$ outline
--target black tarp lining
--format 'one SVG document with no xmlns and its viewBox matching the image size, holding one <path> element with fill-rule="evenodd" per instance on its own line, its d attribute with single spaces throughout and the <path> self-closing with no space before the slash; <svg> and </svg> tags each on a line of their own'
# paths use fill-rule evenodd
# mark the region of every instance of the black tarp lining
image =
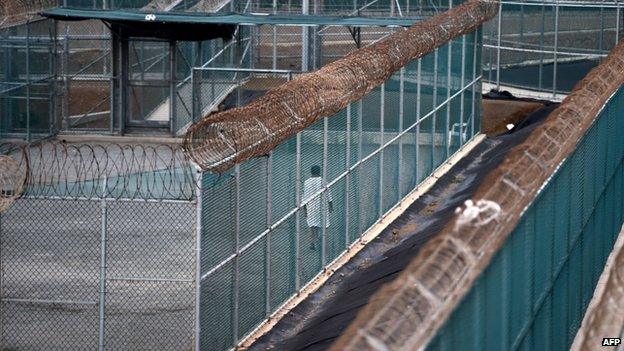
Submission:
<svg viewBox="0 0 624 351">
<path fill-rule="evenodd" d="M 250 350 L 325 350 L 334 342 L 366 304 L 371 296 L 386 283 L 390 282 L 397 277 L 426 242 L 437 234 L 447 224 L 454 214 L 454 210 L 472 196 L 484 177 L 501 163 L 506 154 L 514 147 L 524 141 L 531 131 L 542 122 L 545 118 L 558 104 L 547 102 L 547 106 L 538 110 L 516 125 L 512 130 L 505 134 L 485 139 L 441 177 L 433 187 L 406 209 L 400 217 L 385 228 L 380 235 L 368 244 L 348 262 L 334 273 L 322 287 L 288 313 L 266 334 L 260 338 L 251 346 Z M 498 95 L 494 98 L 516 100 L 511 96 Z M 395 233 L 407 233 L 400 237 Z"/>
</svg>

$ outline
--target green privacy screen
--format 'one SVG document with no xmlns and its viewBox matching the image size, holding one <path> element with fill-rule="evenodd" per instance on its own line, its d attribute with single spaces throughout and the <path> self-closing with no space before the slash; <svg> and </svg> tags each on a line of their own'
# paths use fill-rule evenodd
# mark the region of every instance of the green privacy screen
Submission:
<svg viewBox="0 0 624 351">
<path fill-rule="evenodd" d="M 623 127 L 624 89 L 620 88 L 610 100 L 574 151 L 553 176 L 524 214 L 521 220 L 506 242 L 428 347 L 429 350 L 567 350 L 572 342 L 622 223 L 624 170 L 622 162 L 624 154 L 624 142 L 620 133 Z"/>
</svg>

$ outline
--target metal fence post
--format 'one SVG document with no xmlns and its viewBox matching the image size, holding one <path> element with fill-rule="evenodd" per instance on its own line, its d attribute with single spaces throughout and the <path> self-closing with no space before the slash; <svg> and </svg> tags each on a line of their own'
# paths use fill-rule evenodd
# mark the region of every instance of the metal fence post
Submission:
<svg viewBox="0 0 624 351">
<path fill-rule="evenodd" d="M 502 11 L 502 2 L 499 2 L 498 20 L 497 27 L 497 65 L 496 84 L 497 90 L 500 90 L 500 61 L 501 43 L 501 39 Z"/>
<path fill-rule="evenodd" d="M 26 23 L 26 38 L 27 36 L 26 45 L 26 58 L 25 62 L 26 70 L 26 126 L 27 142 L 32 142 L 31 119 L 31 113 L 30 108 L 31 102 L 30 71 L 30 21 Z"/>
<path fill-rule="evenodd" d="M 554 99 L 556 95 L 557 75 L 557 62 L 558 40 L 559 18 L 559 1 L 555 0 L 555 35 L 554 39 L 553 62 L 553 80 L 552 85 L 553 97 Z"/>
<path fill-rule="evenodd" d="M 350 211 L 350 180 L 351 148 L 351 115 L 352 111 L 351 104 L 348 104 L 346 110 L 346 122 L 345 155 L 345 168 L 346 172 L 345 179 L 345 243 L 345 249 L 349 247 L 350 239 L 349 232 L 350 234 L 350 219 L 349 215 Z"/>
<path fill-rule="evenodd" d="M 415 130 L 415 179 L 417 184 L 420 180 L 419 153 L 419 141 L 421 118 L 421 82 L 422 78 L 421 74 L 422 68 L 422 62 L 420 57 L 417 63 L 417 87 L 416 116 L 416 122 L 417 124 Z"/>
<path fill-rule="evenodd" d="M 240 278 L 240 202 L 240 165 L 236 163 L 235 170 L 235 248 L 234 271 L 234 291 L 232 315 L 232 335 L 235 342 L 239 340 L 239 300 Z"/>
<path fill-rule="evenodd" d="M 471 100 L 471 137 L 476 134 L 475 126 L 476 114 L 476 104 L 475 100 L 476 96 L 476 85 L 475 80 L 477 76 L 477 50 L 479 50 L 478 45 L 478 31 L 475 31 L 474 35 L 473 50 L 473 56 L 472 79 L 472 87 L 471 91 L 472 95 Z"/>
<path fill-rule="evenodd" d="M 451 98 L 451 84 L 452 77 L 451 73 L 452 65 L 451 66 L 452 61 L 453 39 L 447 43 L 448 48 L 447 55 L 447 84 L 446 109 L 446 116 L 444 137 L 445 147 L 445 159 L 449 157 L 450 153 L 450 148 L 451 140 L 452 136 L 450 130 L 450 118 L 451 108 L 452 104 L 450 100 Z"/>
<path fill-rule="evenodd" d="M 102 183 L 101 212 L 100 261 L 99 284 L 99 336 L 98 338 L 99 342 L 98 351 L 105 351 L 105 314 L 106 292 L 107 257 L 107 233 L 108 217 L 106 195 L 107 197 L 107 178 L 103 178 Z"/>
<path fill-rule="evenodd" d="M 301 204 L 301 193 L 300 189 L 301 185 L 301 133 L 299 132 L 296 136 L 296 149 L 295 172 L 295 203 L 297 210 L 295 213 L 295 229 L 296 233 L 295 238 L 295 288 L 297 292 L 301 287 L 300 275 L 301 271 L 301 263 L 300 240 L 301 232 L 300 228 L 301 216 L 301 209 L 299 208 Z"/>
<path fill-rule="evenodd" d="M 309 69 L 309 50 L 310 42 L 309 44 L 310 36 L 310 31 L 308 26 L 304 26 L 301 28 L 302 34 L 302 51 L 301 58 L 302 56 L 301 67 L 301 71 L 306 73 Z M 302 0 L 302 15 L 309 15 L 309 0 Z"/>
<path fill-rule="evenodd" d="M 383 147 L 384 141 L 384 126 L 385 104 L 385 82 L 380 85 L 380 134 L 379 132 L 380 139 L 379 144 L 381 150 L 379 154 L 379 183 L 378 181 L 379 189 L 379 209 L 378 214 L 380 218 L 382 217 L 384 212 L 383 208 L 383 204 L 384 194 L 383 190 L 384 180 L 383 182 L 384 174 L 384 151 Z"/>
<path fill-rule="evenodd" d="M 362 161 L 363 155 L 363 104 L 362 100 L 359 100 L 358 105 L 358 143 L 357 156 L 358 162 Z M 360 236 L 363 232 L 364 223 L 363 208 L 363 202 L 358 197 L 358 215 L 359 219 L 358 224 L 358 233 Z M 362 171 L 361 162 L 357 167 L 361 170 L 358 173 L 358 195 L 361 195 L 360 189 L 362 189 L 362 183 L 361 185 L 362 177 Z"/>
<path fill-rule="evenodd" d="M 196 258 L 195 287 L 195 351 L 200 351 L 201 321 L 200 317 L 201 307 L 201 267 L 202 249 L 201 245 L 202 225 L 202 190 L 203 174 L 201 171 L 197 171 L 196 200 L 196 233 L 195 231 L 196 239 L 196 253 L 195 260 Z"/>
<path fill-rule="evenodd" d="M 64 96 L 63 102 L 64 100 L 63 108 L 64 116 L 65 128 L 70 129 L 71 125 L 70 124 L 69 99 L 70 101 L 70 88 L 71 80 L 69 70 L 69 63 L 70 49 L 68 37 L 69 33 L 69 27 L 67 24 L 65 27 L 65 35 L 63 45 L 63 60 L 62 58 L 63 66 Z"/>
<path fill-rule="evenodd" d="M 399 105 L 399 134 L 403 132 L 404 126 L 404 89 L 405 67 L 400 68 Z M 397 177 L 398 183 L 398 194 L 397 201 L 400 201 L 403 195 L 402 179 L 403 161 L 403 137 L 401 136 L 398 141 L 398 173 Z"/>
<path fill-rule="evenodd" d="M 326 266 L 327 248 L 327 217 L 326 213 L 330 210 L 327 208 L 328 204 L 328 197 L 329 189 L 326 182 L 327 178 L 328 156 L 328 125 L 329 119 L 324 117 L 323 122 L 323 154 L 322 167 L 323 191 L 321 195 L 321 222 L 322 226 L 321 231 L 321 264 L 323 268 Z"/>
<path fill-rule="evenodd" d="M 616 28 L 615 39 L 615 43 L 616 45 L 619 41 L 620 22 L 620 7 L 619 0 L 615 0 L 616 6 Z"/>
<path fill-rule="evenodd" d="M 458 135 L 459 143 L 459 147 L 462 148 L 464 141 L 464 135 L 463 130 L 464 126 L 465 96 L 465 89 L 463 89 L 465 82 L 465 73 L 466 69 L 465 65 L 466 61 L 466 48 L 467 36 L 463 34 L 462 38 L 461 61 L 461 71 L 460 78 L 461 82 L 459 86 L 462 90 L 460 96 L 460 113 L 459 136 Z M 451 135 L 451 141 L 452 139 L 452 133 Z"/>
<path fill-rule="evenodd" d="M 197 80 L 196 76 L 197 70 L 194 66 L 192 69 L 191 67 L 191 111 L 192 115 L 191 118 L 192 122 L 196 122 L 199 115 L 198 108 L 198 103 Z"/>
<path fill-rule="evenodd" d="M 271 228 L 272 220 L 272 173 L 273 151 L 270 151 L 267 160 L 267 202 L 266 225 L 267 229 L 266 244 L 265 251 L 266 249 L 265 282 L 265 315 L 268 319 L 271 313 L 271 258 L 272 250 L 271 246 L 272 234 Z"/>
<path fill-rule="evenodd" d="M 176 76 L 177 62 L 176 56 L 177 46 L 176 41 L 169 41 L 169 62 L 170 66 L 169 83 L 169 92 L 170 96 L 169 113 L 170 114 L 169 127 L 171 135 L 175 135 L 176 131 L 176 97 L 177 93 L 176 88 Z"/>
<path fill-rule="evenodd" d="M 431 144 L 431 161 L 432 169 L 435 169 L 435 135 L 437 115 L 437 93 L 438 63 L 438 47 L 434 51 L 434 58 L 433 81 L 432 108 L 434 109 L 434 113 L 428 118 L 432 119 L 430 136 L 431 134 L 430 146 Z"/>
</svg>

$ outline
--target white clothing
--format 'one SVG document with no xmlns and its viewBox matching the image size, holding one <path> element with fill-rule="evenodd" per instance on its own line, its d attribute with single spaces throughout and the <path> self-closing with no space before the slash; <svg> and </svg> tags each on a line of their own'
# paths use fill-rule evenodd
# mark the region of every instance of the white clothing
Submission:
<svg viewBox="0 0 624 351">
<path fill-rule="evenodd" d="M 322 227 L 321 220 L 322 220 L 321 213 L 325 212 L 325 228 L 330 226 L 329 202 L 332 202 L 332 197 L 331 192 L 328 188 L 324 193 L 313 196 L 323 189 L 326 184 L 321 177 L 311 177 L 304 182 L 302 201 L 306 201 L 312 199 L 306 205 L 307 218 L 306 218 L 308 227 Z"/>
</svg>

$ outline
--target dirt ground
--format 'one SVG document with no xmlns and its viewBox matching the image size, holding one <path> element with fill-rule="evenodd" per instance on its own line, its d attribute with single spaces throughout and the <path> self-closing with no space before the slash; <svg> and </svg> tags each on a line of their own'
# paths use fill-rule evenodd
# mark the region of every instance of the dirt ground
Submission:
<svg viewBox="0 0 624 351">
<path fill-rule="evenodd" d="M 544 104 L 537 102 L 516 101 L 506 100 L 498 100 L 484 99 L 482 102 L 482 132 L 487 135 L 497 135 L 507 131 L 506 125 L 511 124 L 515 124 L 517 123 L 533 112 L 544 106 Z"/>
</svg>

